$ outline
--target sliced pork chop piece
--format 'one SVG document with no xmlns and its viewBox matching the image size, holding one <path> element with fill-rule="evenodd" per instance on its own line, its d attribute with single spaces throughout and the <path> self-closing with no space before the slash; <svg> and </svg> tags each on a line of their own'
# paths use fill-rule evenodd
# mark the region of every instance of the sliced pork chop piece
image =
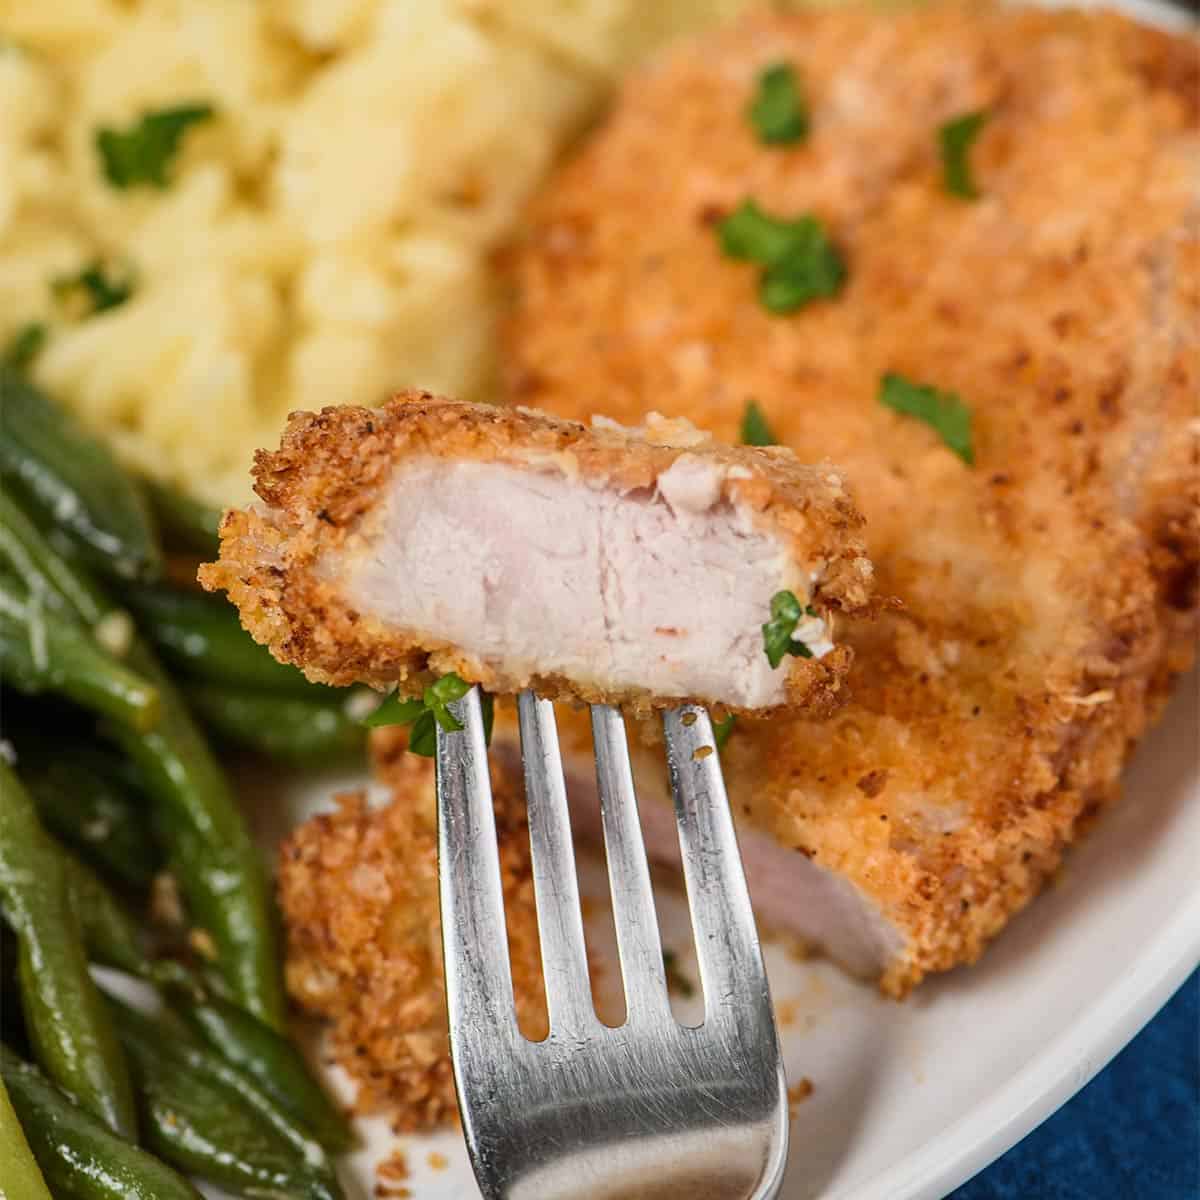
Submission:
<svg viewBox="0 0 1200 1200">
<path fill-rule="evenodd" d="M 290 996 L 307 1012 L 328 1020 L 328 1050 L 356 1084 L 355 1112 L 387 1112 L 395 1131 L 430 1129 L 454 1120 L 456 1108 L 448 1041 L 438 907 L 436 814 L 433 761 L 405 753 L 407 730 L 378 730 L 371 740 L 375 780 L 391 794 L 386 805 L 371 806 L 363 792 L 339 796 L 335 812 L 318 814 L 294 829 L 281 847 L 278 860 L 279 901 L 286 927 L 286 980 Z M 520 774 L 507 769 L 491 773 L 516 1011 L 522 1030 L 535 1039 L 545 1034 L 547 1021 L 523 792 Z"/>
<path fill-rule="evenodd" d="M 343 408 L 293 416 L 278 452 L 259 454 L 254 474 L 263 505 L 224 518 L 220 561 L 201 572 L 206 587 L 227 589 L 248 629 L 278 657 L 301 667 L 313 679 L 342 684 L 357 681 L 414 692 L 448 671 L 502 694 L 533 686 L 544 696 L 623 703 L 636 712 L 688 700 L 744 712 L 796 708 L 818 717 L 838 706 L 851 654 L 833 641 L 835 613 L 861 613 L 868 607 L 873 572 L 863 549 L 860 518 L 837 468 L 803 465 L 786 449 L 721 446 L 686 421 L 650 418 L 634 431 L 608 421 L 588 427 L 533 412 L 454 402 L 415 392 L 375 410 Z M 785 590 L 803 611 L 784 660 L 773 668 L 765 652 L 762 626 L 771 619 L 772 597 Z"/>
<path fill-rule="evenodd" d="M 1200 55 L 1195 37 L 1164 34 L 1110 13 L 1022 10 L 1013 5 L 929 4 L 886 15 L 862 7 L 755 17 L 675 49 L 630 79 L 610 116 L 540 197 L 514 268 L 518 300 L 508 331 L 511 398 L 575 418 L 598 411 L 632 424 L 650 407 L 734 438 L 750 397 L 800 459 L 827 454 L 857 480 L 879 590 L 904 602 L 872 623 L 843 620 L 838 635 L 854 647 L 850 703 L 820 726 L 794 714 L 737 725 L 721 756 L 748 858 L 774 844 L 769 864 L 793 882 L 767 889 L 766 901 L 848 961 L 873 961 L 887 989 L 901 993 L 929 972 L 971 961 L 1053 874 L 1065 850 L 1117 794 L 1121 766 L 1192 657 L 1200 607 L 1200 481 L 1195 400 L 1200 391 Z M 748 199 L 777 217 L 819 216 L 847 265 L 841 294 L 780 316 L 759 303 L 759 272 L 723 253 L 716 224 Z M 971 413 L 973 464 L 961 461 L 928 424 L 879 403 L 881 377 L 890 372 L 959 396 Z M 784 61 L 799 71 L 811 121 L 807 140 L 764 146 L 746 115 L 762 71 Z M 944 188 L 938 128 L 974 110 L 989 116 L 969 155 L 979 199 L 967 202 Z M 821 883 L 856 906 L 865 957 L 842 932 L 840 901 L 809 907 L 805 880 Z"/>
</svg>

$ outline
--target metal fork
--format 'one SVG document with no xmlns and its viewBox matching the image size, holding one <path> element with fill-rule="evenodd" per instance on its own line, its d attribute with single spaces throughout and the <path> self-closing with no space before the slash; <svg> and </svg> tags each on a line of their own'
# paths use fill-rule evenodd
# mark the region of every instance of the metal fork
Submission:
<svg viewBox="0 0 1200 1200">
<path fill-rule="evenodd" d="M 451 707 L 464 729 L 437 734 L 440 895 L 451 1050 L 462 1122 L 477 1181 L 487 1200 L 618 1200 L 736 1200 L 775 1197 L 782 1178 L 789 1134 L 786 1087 L 762 959 L 708 715 L 702 708 L 682 707 L 664 714 L 669 769 L 704 998 L 704 1022 L 695 1028 L 678 1024 L 669 1005 L 662 950 L 622 716 L 611 707 L 593 706 L 591 712 L 602 820 L 627 1015 L 619 1029 L 603 1025 L 593 1008 L 562 764 L 552 705 L 527 691 L 518 700 L 536 902 L 550 1029 L 545 1041 L 531 1043 L 518 1029 L 513 998 L 498 855 L 479 696 L 475 689 Z"/>
</svg>

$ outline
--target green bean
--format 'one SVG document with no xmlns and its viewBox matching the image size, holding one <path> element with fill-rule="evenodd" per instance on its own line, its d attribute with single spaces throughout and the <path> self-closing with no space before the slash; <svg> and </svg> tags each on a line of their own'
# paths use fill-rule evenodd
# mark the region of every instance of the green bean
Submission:
<svg viewBox="0 0 1200 1200">
<path fill-rule="evenodd" d="M 167 484 L 147 479 L 144 485 L 153 511 L 164 534 L 171 543 L 214 560 L 219 555 L 219 540 L 218 529 L 222 516 L 220 511 Z"/>
<path fill-rule="evenodd" d="M 216 1184 L 253 1195 L 305 1198 L 309 1200 L 342 1200 L 332 1168 L 318 1144 L 289 1123 L 253 1082 L 216 1054 L 189 1038 L 186 1028 L 154 1020 L 113 1001 L 118 1030 L 134 1071 L 145 1144 L 164 1160 L 185 1171 Z"/>
<path fill-rule="evenodd" d="M 261 861 L 224 777 L 184 703 L 148 647 L 136 636 L 124 662 L 157 689 L 160 705 L 159 719 L 154 729 L 144 734 L 118 722 L 109 731 L 138 769 L 153 805 L 154 827 L 163 843 L 194 920 L 214 939 L 217 964 L 237 1002 L 279 1030 L 283 1024 L 283 1000 L 269 893 Z M 110 609 L 103 592 L 80 567 L 69 563 L 76 575 L 75 592 L 84 595 L 87 610 L 102 612 Z M 43 593 L 71 599 L 49 574 L 40 573 L 31 580 Z M 42 546 L 35 562 L 55 552 L 47 546 Z M 76 604 L 81 620 L 88 614 Z"/>
<path fill-rule="evenodd" d="M 0 1076 L 7 1085 L 13 1106 L 21 1121 L 34 1154 L 57 1200 L 202 1200 L 199 1192 L 173 1169 L 115 1134 L 60 1092 L 31 1064 L 24 1062 L 5 1046 L 0 1045 Z"/>
<path fill-rule="evenodd" d="M 361 751 L 365 744 L 366 730 L 346 714 L 343 699 L 333 697 L 299 698 L 233 690 L 217 685 L 196 683 L 187 688 L 187 697 L 197 715 L 219 740 L 280 760 L 301 764 L 344 756 Z"/>
<path fill-rule="evenodd" d="M 353 1135 L 348 1122 L 312 1075 L 302 1055 L 293 1042 L 270 1029 L 241 1009 L 217 997 L 198 997 L 177 996 L 176 1008 L 188 1025 L 215 1051 L 253 1080 L 278 1106 L 328 1150 L 335 1153 L 348 1149 L 353 1143 Z"/>
<path fill-rule="evenodd" d="M 139 889 L 146 888 L 161 865 L 161 852 L 147 827 L 144 802 L 134 789 L 129 765 L 108 752 L 89 746 L 74 746 L 69 757 L 49 757 L 40 745 L 28 753 L 26 740 L 17 737 L 16 742 L 23 781 L 36 802 L 41 820 L 48 830 L 83 856 L 88 862 L 126 886 Z"/>
<path fill-rule="evenodd" d="M 10 576 L 0 576 L 0 672 L 13 687 L 28 694 L 58 693 L 87 708 L 143 733 L 152 727 L 159 716 L 159 695 L 154 685 L 109 654 L 78 624 L 37 594 L 23 595 Z"/>
<path fill-rule="evenodd" d="M 33 803 L 10 766 L 0 761 L 0 902 L 20 941 L 18 972 L 26 1029 L 37 1058 L 49 1075 L 118 1133 L 133 1133 L 136 1123 L 128 1074 L 106 1009 L 90 977 L 79 924 L 70 899 L 60 857 L 39 824 Z"/>
<path fill-rule="evenodd" d="M 112 734 L 143 774 L 149 795 L 155 800 L 154 826 L 164 844 L 194 921 L 212 937 L 216 952 L 215 960 L 237 1003 L 276 1029 L 283 1029 L 284 1006 L 269 890 L 263 864 L 224 776 L 178 694 L 149 654 L 136 647 L 130 658 L 158 685 L 164 704 L 158 726 L 143 736 L 123 727 L 114 727 Z"/>
<path fill-rule="evenodd" d="M 193 592 L 157 587 L 142 587 L 128 590 L 125 595 L 142 625 L 167 660 L 192 675 L 233 688 L 261 689 L 306 697 L 322 693 L 331 694 L 331 690 L 309 682 L 296 667 L 278 662 L 241 627 L 235 608 L 224 599 L 197 591 Z"/>
<path fill-rule="evenodd" d="M 140 977 L 149 977 L 153 971 L 147 957 L 141 927 L 101 879 L 84 864 L 63 847 L 57 847 L 72 905 L 78 920 L 86 952 L 90 961 L 117 968 Z"/>
<path fill-rule="evenodd" d="M 52 1200 L 44 1178 L 30 1148 L 9 1097 L 3 1079 L 0 1074 L 0 1160 L 4 1165 L 4 1178 L 0 1183 L 0 1196 L 5 1200 Z"/>
<path fill-rule="evenodd" d="M 83 431 L 65 410 L 54 404 L 17 371 L 0 364 L 0 408 L 4 430 L 0 440 L 0 476 L 18 483 L 41 511 L 72 534 L 100 570 L 123 579 L 153 579 L 161 575 L 162 559 L 150 513 L 143 497 L 103 444 Z"/>
<path fill-rule="evenodd" d="M 32 589 L 34 580 L 45 580 L 47 586 L 41 590 L 60 595 L 89 628 L 94 628 L 107 616 L 110 606 L 106 598 L 98 590 L 82 581 L 75 567 L 51 547 L 35 523 L 8 493 L 0 488 L 0 556 L 7 560 L 12 571 Z"/>
</svg>

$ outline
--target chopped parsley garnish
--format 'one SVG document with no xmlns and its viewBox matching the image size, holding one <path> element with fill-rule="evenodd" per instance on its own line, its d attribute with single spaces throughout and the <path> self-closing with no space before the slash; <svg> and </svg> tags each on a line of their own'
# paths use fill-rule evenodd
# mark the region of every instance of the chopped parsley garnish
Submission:
<svg viewBox="0 0 1200 1200">
<path fill-rule="evenodd" d="M 794 67 L 786 62 L 774 64 L 759 74 L 756 94 L 749 107 L 747 114 L 761 141 L 768 144 L 789 144 L 804 140 L 809 132 L 809 114 L 800 79 Z"/>
<path fill-rule="evenodd" d="M 750 399 L 745 406 L 740 429 L 740 441 L 742 445 L 759 446 L 768 446 L 777 444 L 777 440 L 764 414 L 755 401 Z"/>
<path fill-rule="evenodd" d="M 882 378 L 878 399 L 884 405 L 899 413 L 917 418 L 935 430 L 949 449 L 969 465 L 973 464 L 973 448 L 970 410 L 956 393 L 939 391 L 931 386 L 916 384 L 897 374 L 887 374 Z"/>
<path fill-rule="evenodd" d="M 146 113 L 133 125 L 124 130 L 102 127 L 95 132 L 95 143 L 107 180 L 114 188 L 125 189 L 141 183 L 161 188 L 169 186 L 168 169 L 189 126 L 212 119 L 214 109 L 205 103 L 172 107 Z"/>
<path fill-rule="evenodd" d="M 725 719 L 713 725 L 714 737 L 718 749 L 723 748 L 733 731 L 736 721 L 736 714 L 728 714 Z"/>
<path fill-rule="evenodd" d="M 804 658 L 813 658 L 812 652 L 803 642 L 792 640 L 795 630 L 805 612 L 794 593 L 786 590 L 776 593 L 772 598 L 770 608 L 771 620 L 762 626 L 764 649 L 770 665 L 774 669 L 778 667 L 786 655 Z M 815 615 L 810 606 L 808 615 Z"/>
<path fill-rule="evenodd" d="M 81 271 L 78 275 L 58 278 L 51 285 L 55 298 L 65 305 L 76 315 L 83 317 L 94 315 L 116 307 L 127 301 L 134 291 L 132 277 L 127 274 L 123 278 L 109 277 L 103 264 L 98 260 Z"/>
<path fill-rule="evenodd" d="M 30 322 L 20 328 L 10 340 L 0 356 L 0 362 L 18 371 L 24 370 L 43 347 L 48 335 L 47 325 L 39 322 Z"/>
<path fill-rule="evenodd" d="M 422 697 L 403 699 L 395 692 L 361 722 L 371 728 L 395 725 L 411 725 L 409 749 L 420 756 L 433 757 L 436 752 L 436 730 L 439 725 L 447 732 L 459 731 L 464 727 L 449 710 L 448 705 L 466 695 L 472 686 L 453 673 L 443 676 L 425 690 Z M 485 741 L 490 744 L 494 718 L 493 697 L 481 692 L 481 704 Z"/>
<path fill-rule="evenodd" d="M 970 149 L 991 115 L 987 111 L 979 110 L 962 115 L 942 125 L 939 130 L 939 139 L 943 168 L 943 179 L 946 190 L 956 196 L 969 200 L 978 198 L 979 193 L 973 180 L 969 158 Z"/>
<path fill-rule="evenodd" d="M 756 262 L 764 267 L 760 284 L 760 300 L 769 311 L 776 313 L 791 312 L 814 300 L 836 295 L 843 285 L 846 271 L 841 255 L 829 238 L 824 226 L 815 216 L 803 215 L 793 220 L 776 218 L 762 211 L 753 200 L 748 199 L 717 226 L 723 252 L 730 257 Z"/>
<path fill-rule="evenodd" d="M 802 217 L 794 221 L 778 219 L 762 211 L 753 199 L 746 199 L 735 211 L 719 222 L 717 226 L 723 252 L 730 257 L 768 265 L 781 259 L 808 236 L 807 230 L 812 218 Z"/>
<path fill-rule="evenodd" d="M 677 992 L 685 997 L 691 997 L 695 991 L 695 984 L 683 974 L 679 966 L 677 957 L 674 951 L 667 949 L 663 953 L 664 972 L 669 989 Z"/>
</svg>

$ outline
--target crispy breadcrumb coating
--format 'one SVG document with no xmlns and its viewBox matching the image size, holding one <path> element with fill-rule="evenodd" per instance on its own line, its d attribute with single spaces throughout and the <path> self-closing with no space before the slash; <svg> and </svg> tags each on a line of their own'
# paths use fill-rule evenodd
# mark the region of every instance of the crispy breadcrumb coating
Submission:
<svg viewBox="0 0 1200 1200">
<path fill-rule="evenodd" d="M 339 796 L 335 812 L 316 816 L 294 830 L 279 852 L 279 898 L 287 930 L 286 981 L 290 995 L 306 1012 L 329 1019 L 326 1045 L 357 1086 L 356 1111 L 389 1113 L 398 1130 L 431 1129 L 452 1119 L 457 1109 L 448 1048 L 437 889 L 436 826 L 432 760 L 405 753 L 406 733 L 392 728 L 376 733 L 372 745 L 378 778 L 392 789 L 392 801 L 382 808 L 370 808 L 363 792 Z M 496 770 L 492 778 L 518 1021 L 529 1036 L 544 1036 L 546 1018 L 523 795 L 518 776 Z"/>
<path fill-rule="evenodd" d="M 722 446 L 685 421 L 648 418 L 644 428 L 628 430 L 607 422 L 590 427 L 532 412 L 445 400 L 411 392 L 375 410 L 347 407 L 293 414 L 277 452 L 259 452 L 253 469 L 262 506 L 225 514 L 220 561 L 200 571 L 205 587 L 226 589 L 251 633 L 280 659 L 297 664 L 311 679 L 340 684 L 359 681 L 414 694 L 449 670 L 494 692 L 512 693 L 532 685 L 542 696 L 626 704 L 636 712 L 679 702 L 726 703 L 740 711 L 736 693 L 708 695 L 646 690 L 650 664 L 680 644 L 680 630 L 659 628 L 636 658 L 648 675 L 636 685 L 606 674 L 600 655 L 583 655 L 579 673 L 549 673 L 508 645 L 488 656 L 426 630 L 404 628 L 355 601 L 351 581 L 358 564 L 384 559 L 393 579 L 414 569 L 390 538 L 397 519 L 388 502 L 388 486 L 399 467 L 415 462 L 501 464 L 543 479 L 562 479 L 584 491 L 607 489 L 620 496 L 656 496 L 682 468 L 713 488 L 706 505 L 729 512 L 729 524 L 769 535 L 789 564 L 789 585 L 828 616 L 866 611 L 871 596 L 872 568 L 863 551 L 862 521 L 840 473 L 830 465 L 804 466 L 787 449 Z M 763 708 L 796 707 L 820 716 L 839 705 L 851 654 L 837 645 L 822 657 L 787 658 Z M 760 623 L 768 620 L 771 586 L 746 626 L 746 657 L 763 672 Z M 462 591 L 458 560 L 450 551 L 432 587 Z M 527 571 L 555 571 L 559 559 L 539 562 L 531 545 Z M 715 594 L 736 593 L 737 579 L 714 579 Z M 685 625 L 690 607 L 685 599 L 673 613 Z M 511 607 L 498 606 L 502 618 L 515 620 Z M 620 529 L 602 540 L 610 549 Z"/>
<path fill-rule="evenodd" d="M 899 949 L 880 965 L 885 988 L 899 995 L 930 972 L 969 962 L 1037 892 L 1090 818 L 1117 795 L 1120 768 L 1194 654 L 1200 556 L 1197 396 L 1200 392 L 1200 202 L 1197 184 L 1200 57 L 1195 38 L 1161 33 L 1114 14 L 938 3 L 891 14 L 852 8 L 757 17 L 678 48 L 629 80 L 612 114 L 537 202 L 526 243 L 513 256 L 518 303 L 507 332 L 511 398 L 575 418 L 597 410 L 631 423 L 652 407 L 734 438 L 749 398 L 802 460 L 828 455 L 857 480 L 880 591 L 905 604 L 872 624 L 844 620 L 840 633 L 854 648 L 850 704 L 820 727 L 793 716 L 738 725 L 723 755 L 731 795 L 744 822 L 856 890 L 865 910 L 899 933 Z M 758 303 L 756 271 L 724 255 L 714 226 L 749 197 L 770 214 L 819 216 L 848 264 L 843 293 L 781 317 Z M 958 394 L 973 414 L 974 466 L 965 465 L 925 424 L 879 404 L 880 377 L 890 372 Z M 811 112 L 812 135 L 791 147 L 761 145 L 745 113 L 760 71 L 783 60 L 799 68 Z M 943 187 L 938 127 L 975 109 L 990 115 L 970 154 L 980 199 L 968 203 Z"/>
</svg>

